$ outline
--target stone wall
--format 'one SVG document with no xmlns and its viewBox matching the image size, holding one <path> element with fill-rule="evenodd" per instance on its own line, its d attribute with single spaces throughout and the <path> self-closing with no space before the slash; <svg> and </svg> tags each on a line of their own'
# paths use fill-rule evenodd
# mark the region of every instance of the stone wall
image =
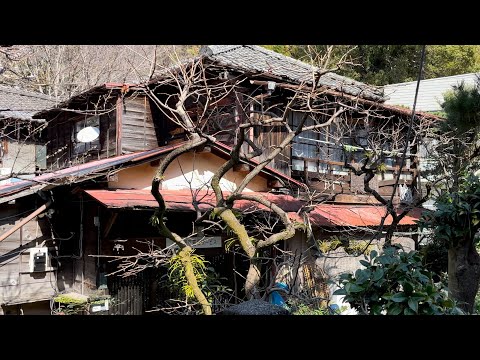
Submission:
<svg viewBox="0 0 480 360">
<path fill-rule="evenodd" d="M 278 269 L 276 281 L 286 283 L 289 287 L 293 287 L 292 293 L 301 295 L 325 297 L 330 298 L 329 304 L 337 304 L 340 308 L 344 307 L 348 308 L 341 314 L 354 314 L 356 310 L 350 309 L 348 303 L 343 303 L 343 296 L 332 295 L 337 288 L 338 278 L 341 273 L 353 273 L 358 269 L 363 267 L 359 261 L 365 258 L 364 255 L 357 256 L 347 254 L 342 247 L 324 254 L 317 250 L 316 247 L 309 246 L 304 233 L 297 233 L 295 236 L 287 241 L 285 248 L 291 255 L 285 259 L 284 264 Z M 405 237 L 394 237 L 392 243 L 402 245 L 406 251 L 414 250 L 415 245 L 413 239 Z M 375 250 L 381 254 L 384 242 L 384 238 L 372 244 L 371 250 Z M 360 237 L 356 240 L 366 240 Z"/>
</svg>

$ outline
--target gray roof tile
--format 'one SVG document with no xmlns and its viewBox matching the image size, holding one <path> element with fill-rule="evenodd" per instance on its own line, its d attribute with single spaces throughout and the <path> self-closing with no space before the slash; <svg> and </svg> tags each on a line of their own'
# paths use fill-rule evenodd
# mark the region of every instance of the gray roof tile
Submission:
<svg viewBox="0 0 480 360">
<path fill-rule="evenodd" d="M 200 54 L 205 56 L 214 61 L 224 65 L 255 73 L 260 73 L 269 74 L 296 83 L 313 81 L 313 72 L 321 70 L 320 69 L 304 62 L 297 60 L 256 45 L 211 45 L 202 47 Z M 384 101 L 382 89 L 330 72 L 323 75 L 319 80 L 319 84 L 338 91 L 376 101 Z"/>
<path fill-rule="evenodd" d="M 11 87 L 0 85 L 0 118 L 14 118 L 24 120 L 31 120 L 33 114 L 40 110 L 41 110 L 55 106 L 56 102 L 54 98 L 39 93 L 17 89 Z"/>
</svg>

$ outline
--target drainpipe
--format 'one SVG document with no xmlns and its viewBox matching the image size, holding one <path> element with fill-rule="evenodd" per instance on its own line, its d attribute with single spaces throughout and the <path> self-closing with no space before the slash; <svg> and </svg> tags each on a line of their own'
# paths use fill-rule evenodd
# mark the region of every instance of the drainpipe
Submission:
<svg viewBox="0 0 480 360">
<path fill-rule="evenodd" d="M 46 203 L 41 206 L 32 213 L 22 220 L 22 221 L 0 236 L 0 242 L 6 239 L 7 238 L 31 220 L 44 211 L 52 204 L 52 202 L 50 198 Z"/>
</svg>

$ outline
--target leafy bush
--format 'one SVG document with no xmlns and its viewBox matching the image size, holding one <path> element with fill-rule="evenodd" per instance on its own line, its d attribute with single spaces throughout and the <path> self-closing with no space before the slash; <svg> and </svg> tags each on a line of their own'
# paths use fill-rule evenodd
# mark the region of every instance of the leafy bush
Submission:
<svg viewBox="0 0 480 360">
<path fill-rule="evenodd" d="M 335 315 L 340 313 L 343 309 L 334 310 L 330 307 L 321 306 L 318 302 L 314 302 L 292 298 L 287 300 L 287 306 L 292 315 Z"/>
<path fill-rule="evenodd" d="M 173 291 L 185 296 L 189 299 L 194 299 L 193 287 L 189 285 L 185 273 L 185 268 L 182 264 L 182 260 L 181 255 L 177 254 L 171 258 L 169 262 L 169 270 L 168 274 L 171 286 Z M 204 256 L 194 254 L 193 249 L 189 255 L 193 270 L 193 271 L 198 283 L 201 283 L 207 278 L 206 269 L 208 261 L 204 260 Z"/>
<path fill-rule="evenodd" d="M 434 212 L 424 212 L 418 223 L 421 228 L 434 228 L 434 240 L 443 242 L 449 247 L 454 246 L 466 239 L 471 239 L 476 243 L 480 239 L 474 236 L 480 228 L 480 180 L 477 176 L 471 175 L 461 181 L 457 192 L 444 194 L 437 199 L 436 204 L 437 210 Z"/>
<path fill-rule="evenodd" d="M 349 273 L 340 275 L 341 288 L 335 291 L 333 295 L 345 295 L 345 300 L 361 314 L 371 314 L 375 315 L 386 314 L 390 315 L 439 314 L 462 314 L 461 310 L 456 307 L 454 302 L 448 298 L 447 293 L 441 284 L 435 284 L 429 271 L 424 268 L 420 254 L 416 251 L 404 252 L 400 245 L 396 245 L 388 248 L 380 255 L 374 250 L 360 262 L 366 268 L 357 270 L 354 275 Z"/>
<path fill-rule="evenodd" d="M 424 267 L 429 271 L 433 273 L 433 278 L 435 282 L 437 282 L 445 277 L 448 269 L 448 245 L 443 240 L 432 239 L 429 243 L 423 246 L 419 251 L 422 256 Z"/>
</svg>

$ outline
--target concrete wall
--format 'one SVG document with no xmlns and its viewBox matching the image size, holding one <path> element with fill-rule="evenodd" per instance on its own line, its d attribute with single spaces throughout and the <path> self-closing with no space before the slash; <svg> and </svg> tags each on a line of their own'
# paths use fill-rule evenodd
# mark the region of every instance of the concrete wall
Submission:
<svg viewBox="0 0 480 360">
<path fill-rule="evenodd" d="M 342 314 L 355 314 L 355 310 L 351 309 L 348 303 L 343 303 L 343 296 L 332 295 L 334 291 L 338 288 L 335 284 L 338 280 L 339 275 L 343 273 L 353 273 L 358 269 L 363 267 L 359 261 L 365 258 L 363 255 L 357 256 L 347 254 L 342 247 L 324 254 L 319 252 L 314 248 L 309 246 L 306 239 L 306 235 L 302 232 L 298 232 L 294 237 L 286 241 L 285 249 L 290 252 L 290 259 L 279 269 L 276 279 L 277 282 L 283 282 L 293 287 L 293 294 L 322 297 L 330 299 L 330 304 L 337 304 L 341 307 L 347 308 Z M 391 242 L 401 244 L 407 252 L 414 249 L 414 240 L 404 237 L 395 237 Z M 373 245 L 375 250 L 380 253 L 385 239 L 382 239 Z M 359 237 L 358 240 L 365 240 Z"/>
<path fill-rule="evenodd" d="M 214 173 L 226 160 L 210 153 L 187 153 L 182 155 L 170 164 L 165 173 L 165 180 L 162 184 L 162 189 L 174 190 L 194 188 L 201 188 L 208 184 Z M 158 164 L 154 162 L 137 166 L 123 170 L 117 173 L 113 181 L 109 181 L 108 186 L 112 189 L 142 189 L 147 190 L 151 189 L 151 182 L 157 168 Z M 221 181 L 220 184 L 224 191 L 233 191 L 241 182 L 246 174 L 230 170 Z M 257 175 L 250 183 L 244 192 L 255 191 L 268 191 L 267 180 Z"/>
</svg>

